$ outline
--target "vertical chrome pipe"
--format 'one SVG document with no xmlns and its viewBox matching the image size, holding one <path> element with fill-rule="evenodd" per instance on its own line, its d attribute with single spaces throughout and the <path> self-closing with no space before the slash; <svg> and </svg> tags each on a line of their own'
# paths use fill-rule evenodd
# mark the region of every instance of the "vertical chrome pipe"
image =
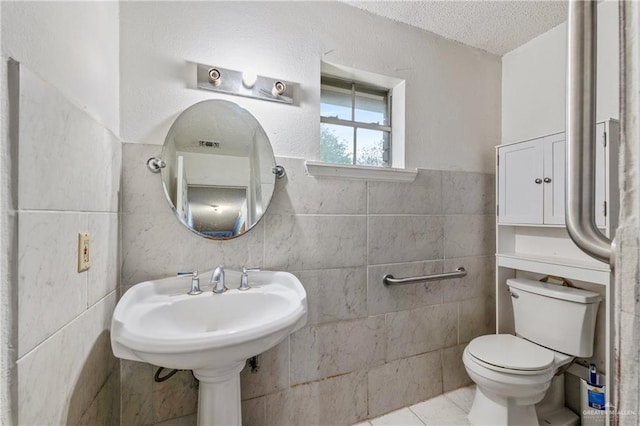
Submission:
<svg viewBox="0 0 640 426">
<path fill-rule="evenodd" d="M 565 209 L 566 227 L 571 238 L 580 249 L 596 259 L 606 263 L 611 263 L 612 257 L 611 241 L 598 230 L 595 221 L 595 151 L 596 147 L 595 132 L 596 108 L 596 45 L 597 23 L 597 2 L 592 0 L 572 0 L 569 4 L 568 31 L 567 96 L 566 188 L 566 200 Z"/>
</svg>

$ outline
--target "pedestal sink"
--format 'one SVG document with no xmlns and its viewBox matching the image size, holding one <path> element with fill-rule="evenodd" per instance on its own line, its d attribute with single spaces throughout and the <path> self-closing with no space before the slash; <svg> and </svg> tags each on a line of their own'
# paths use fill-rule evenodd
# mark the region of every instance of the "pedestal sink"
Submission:
<svg viewBox="0 0 640 426">
<path fill-rule="evenodd" d="M 240 389 L 240 373 L 247 359 L 272 348 L 305 324 L 307 311 L 306 292 L 297 278 L 288 272 L 259 271 L 251 274 L 251 289 L 244 291 L 236 290 L 240 280 L 240 272 L 227 271 L 227 286 L 233 288 L 219 295 L 205 290 L 210 273 L 203 274 L 203 294 L 189 296 L 190 278 L 169 278 L 144 282 L 133 286 L 119 301 L 114 311 L 111 330 L 112 349 L 116 357 L 149 363 L 168 368 L 192 370 L 200 382 L 198 405 L 198 425 L 241 426 Z"/>
</svg>

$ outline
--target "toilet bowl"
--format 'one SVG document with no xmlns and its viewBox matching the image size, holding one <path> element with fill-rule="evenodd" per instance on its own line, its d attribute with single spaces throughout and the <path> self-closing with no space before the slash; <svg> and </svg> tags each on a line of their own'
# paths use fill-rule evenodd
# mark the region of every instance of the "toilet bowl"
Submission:
<svg viewBox="0 0 640 426">
<path fill-rule="evenodd" d="M 468 344 L 463 354 L 463 362 L 468 375 L 476 384 L 476 393 L 468 418 L 473 426 L 539 426 L 535 405 L 543 400 L 556 373 L 576 357 L 591 357 L 593 349 L 595 322 L 600 297 L 597 293 L 524 279 L 508 279 L 507 283 L 512 299 L 516 335 L 506 334 L 488 335 L 477 337 Z"/>
<path fill-rule="evenodd" d="M 466 347 L 463 356 L 463 363 L 468 374 L 477 386 L 473 405 L 469 415 L 470 422 L 474 425 L 539 425 L 534 405 L 543 399 L 557 370 L 573 360 L 570 356 L 552 351 L 513 335 L 489 335 L 476 338 Z"/>
</svg>

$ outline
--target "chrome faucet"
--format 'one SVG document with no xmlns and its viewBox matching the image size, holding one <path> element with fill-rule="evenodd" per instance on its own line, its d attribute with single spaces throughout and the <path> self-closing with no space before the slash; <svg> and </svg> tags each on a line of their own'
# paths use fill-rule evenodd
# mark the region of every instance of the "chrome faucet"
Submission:
<svg viewBox="0 0 640 426">
<path fill-rule="evenodd" d="M 191 288 L 189 292 L 187 293 L 190 295 L 197 295 L 202 293 L 202 292 L 199 285 L 199 280 L 198 271 L 196 270 L 192 272 L 178 272 L 177 277 L 188 276 L 192 277 Z"/>
<path fill-rule="evenodd" d="M 225 277 L 224 266 L 220 264 L 213 272 L 210 281 L 210 283 L 214 284 L 213 293 L 217 293 L 217 294 L 225 292 L 228 289 L 225 285 Z"/>
</svg>

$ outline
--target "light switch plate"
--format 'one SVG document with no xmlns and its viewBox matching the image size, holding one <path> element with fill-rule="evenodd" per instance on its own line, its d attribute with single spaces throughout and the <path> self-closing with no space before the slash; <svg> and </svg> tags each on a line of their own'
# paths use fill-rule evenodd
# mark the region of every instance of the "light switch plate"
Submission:
<svg viewBox="0 0 640 426">
<path fill-rule="evenodd" d="M 83 233 L 78 233 L 78 272 L 82 272 L 87 271 L 90 267 L 90 234 L 87 232 Z"/>
</svg>

